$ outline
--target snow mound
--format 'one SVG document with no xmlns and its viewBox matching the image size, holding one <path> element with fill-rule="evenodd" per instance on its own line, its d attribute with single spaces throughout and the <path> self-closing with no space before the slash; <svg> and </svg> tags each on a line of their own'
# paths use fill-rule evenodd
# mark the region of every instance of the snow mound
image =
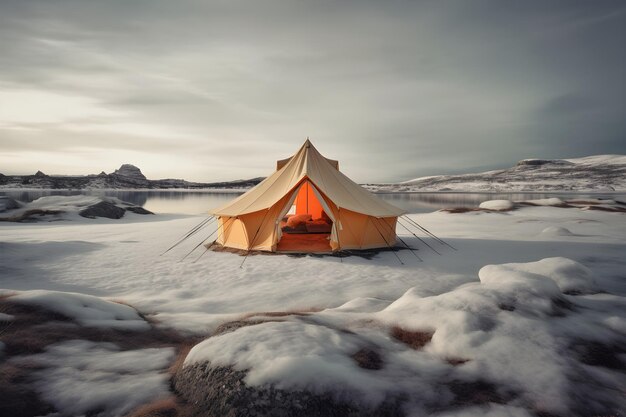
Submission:
<svg viewBox="0 0 626 417">
<path fill-rule="evenodd" d="M 549 226 L 541 231 L 542 236 L 543 235 L 552 236 L 576 236 L 568 229 L 563 227 L 553 226 Z"/>
<path fill-rule="evenodd" d="M 340 396 L 344 395 L 351 396 L 361 394 L 360 398 L 369 399 L 374 405 L 384 399 L 383 393 L 392 386 L 393 380 L 386 380 L 358 367 L 350 355 L 360 350 L 357 337 L 322 326 L 295 322 L 269 322 L 241 328 L 236 331 L 207 339 L 194 347 L 185 360 L 185 366 L 200 363 L 209 362 L 214 366 L 233 367 L 237 370 L 249 370 L 245 380 L 248 385 L 257 386 L 272 384 L 280 389 L 304 389 L 320 394 L 329 391 L 333 391 Z"/>
<path fill-rule="evenodd" d="M 567 258 L 558 257 L 546 258 L 536 262 L 526 263 L 515 263 L 500 265 L 498 267 L 510 272 L 510 275 L 521 274 L 531 274 L 547 278 L 554 282 L 558 287 L 561 292 L 591 292 L 596 291 L 596 284 L 591 272 L 589 269 L 577 262 Z M 493 279 L 493 274 L 489 274 L 485 271 L 481 270 L 479 274 L 483 280 L 481 273 L 488 275 Z"/>
<path fill-rule="evenodd" d="M 337 309 L 329 309 L 303 318 L 295 317 L 279 322 L 268 322 L 239 328 L 234 331 L 209 338 L 194 347 L 185 360 L 185 367 L 205 364 L 246 372 L 245 383 L 254 387 L 270 386 L 286 390 L 304 390 L 318 394 L 329 393 L 340 398 L 352 398 L 374 407 L 385 399 L 419 396 L 420 407 L 445 405 L 455 394 L 442 395 L 454 381 L 486 381 L 503 392 L 515 392 L 521 405 L 541 404 L 542 411 L 567 414 L 572 404 L 568 399 L 572 390 L 588 390 L 587 382 L 576 382 L 568 379 L 578 362 L 568 352 L 570 341 L 588 338 L 609 341 L 618 337 L 613 330 L 624 325 L 612 315 L 605 324 L 594 315 L 580 316 L 576 305 L 562 291 L 587 292 L 595 287 L 590 271 L 577 262 L 564 258 L 548 258 L 537 262 L 488 265 L 479 270 L 479 282 L 470 282 L 438 295 L 413 287 L 383 310 L 364 316 L 360 309 L 376 310 L 381 306 L 369 299 L 356 299 Z M 382 368 L 375 371 L 361 368 L 353 357 L 360 349 L 375 349 L 381 356 Z M 433 334 L 420 351 L 397 339 L 389 329 L 398 327 L 409 333 Z M 523 410 L 503 408 L 496 411 L 482 407 L 493 415 L 525 415 Z M 459 360 L 462 365 L 451 365 L 450 358 Z M 372 324 L 363 324 L 363 317 Z"/>
<path fill-rule="evenodd" d="M 389 305 L 391 301 L 374 298 L 368 298 L 360 297 L 349 301 L 340 306 L 333 309 L 329 309 L 326 311 L 353 312 L 374 312 L 379 311 Z"/>
<path fill-rule="evenodd" d="M 539 206 L 560 206 L 565 204 L 565 202 L 559 198 L 554 197 L 552 198 L 541 199 L 529 200 L 525 200 L 522 202 L 526 203 Z"/>
<path fill-rule="evenodd" d="M 488 210 L 499 211 L 506 211 L 510 210 L 514 208 L 514 203 L 509 200 L 491 200 L 483 202 L 479 205 L 479 208 Z"/>
<path fill-rule="evenodd" d="M 44 353 L 14 359 L 31 361 L 45 368 L 35 373 L 36 380 L 35 387 L 44 400 L 55 406 L 64 415 L 89 415 L 97 411 L 100 416 L 122 416 L 138 406 L 159 398 L 169 396 L 168 383 L 169 376 L 164 371 L 174 357 L 174 348 L 152 348 L 126 351 L 122 351 L 113 343 L 98 343 L 82 340 L 72 340 L 48 346 Z"/>
<path fill-rule="evenodd" d="M 43 307 L 73 319 L 85 326 L 94 327 L 102 327 L 129 330 L 148 330 L 150 326 L 138 313 L 135 309 L 130 306 L 105 300 L 94 296 L 76 293 L 41 290 L 22 291 L 11 297 L 11 300 L 25 304 Z"/>
<path fill-rule="evenodd" d="M 54 210 L 52 209 L 62 210 L 87 207 L 103 200 L 99 196 L 80 195 L 76 195 L 74 196 L 43 196 L 29 203 L 29 208 L 36 208 Z"/>
</svg>

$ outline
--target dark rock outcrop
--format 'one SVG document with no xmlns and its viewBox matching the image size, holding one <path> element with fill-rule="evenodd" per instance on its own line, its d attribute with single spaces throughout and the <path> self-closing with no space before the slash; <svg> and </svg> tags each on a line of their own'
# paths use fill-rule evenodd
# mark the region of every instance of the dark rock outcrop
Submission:
<svg viewBox="0 0 626 417">
<path fill-rule="evenodd" d="M 102 201 L 78 212 L 80 216 L 87 218 L 95 219 L 97 217 L 103 217 L 113 219 L 118 219 L 123 217 L 126 210 L 106 201 Z"/>
<path fill-rule="evenodd" d="M 148 215 L 154 215 L 154 213 L 139 206 L 131 206 L 124 208 L 128 211 L 129 211 L 133 212 L 137 214 Z"/>
<path fill-rule="evenodd" d="M 130 178 L 136 180 L 146 180 L 147 178 L 143 174 L 139 168 L 131 164 L 123 164 L 120 168 L 114 171 L 111 175 L 115 175 Z"/>
<path fill-rule="evenodd" d="M 331 394 L 317 394 L 302 390 L 283 390 L 270 385 L 255 387 L 248 386 L 244 380 L 247 372 L 225 367 L 213 366 L 209 363 L 185 365 L 173 377 L 173 385 L 176 392 L 193 407 L 194 416 L 211 417 L 289 417 L 293 416 L 306 417 L 398 417 L 404 415 L 396 401 L 386 402 L 373 409 L 361 404 L 337 401 Z"/>
</svg>

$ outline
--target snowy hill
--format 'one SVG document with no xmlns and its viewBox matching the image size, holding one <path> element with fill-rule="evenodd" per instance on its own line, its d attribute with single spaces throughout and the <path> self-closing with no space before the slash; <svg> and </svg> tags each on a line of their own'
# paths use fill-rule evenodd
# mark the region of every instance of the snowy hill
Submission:
<svg viewBox="0 0 626 417">
<path fill-rule="evenodd" d="M 478 173 L 454 175 L 444 175 L 423 177 L 396 184 L 368 184 L 367 188 L 373 191 L 441 191 L 484 192 L 519 191 L 595 191 L 603 192 L 626 191 L 626 155 L 598 155 L 572 159 L 526 159 L 518 162 L 515 167 Z"/>
</svg>

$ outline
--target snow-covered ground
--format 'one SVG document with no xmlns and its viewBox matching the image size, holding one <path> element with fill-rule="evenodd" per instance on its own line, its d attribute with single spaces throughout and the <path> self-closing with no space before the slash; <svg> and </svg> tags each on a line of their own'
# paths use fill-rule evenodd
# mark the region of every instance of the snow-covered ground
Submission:
<svg viewBox="0 0 626 417">
<path fill-rule="evenodd" d="M 221 324 L 254 312 L 311 311 L 308 316 L 292 316 L 207 339 L 193 349 L 186 362 L 190 364 L 204 361 L 249 370 L 245 381 L 252 386 L 271 383 L 278 387 L 299 388 L 351 398 L 374 405 L 391 396 L 409 398 L 403 408 L 409 416 L 431 415 L 434 407 L 446 415 L 533 415 L 540 412 L 563 417 L 625 408 L 624 346 L 626 342 L 626 220 L 623 213 L 536 205 L 505 211 L 438 212 L 409 216 L 454 246 L 457 251 L 424 238 L 443 255 L 437 255 L 399 226 L 401 239 L 415 247 L 422 262 L 409 251 L 379 253 L 374 259 L 325 257 L 249 256 L 241 269 L 241 255 L 198 250 L 181 262 L 182 257 L 214 229 L 209 228 L 167 254 L 159 255 L 203 218 L 173 215 L 142 216 L 130 212 L 121 220 L 73 218 L 69 221 L 29 224 L 0 224 L 0 286 L 5 294 L 26 291 L 15 296 L 81 320 L 86 325 L 142 328 L 142 318 L 122 306 L 112 309 L 81 294 L 125 301 L 163 326 L 172 326 L 184 332 L 208 335 Z M 103 362 L 124 358 L 114 345 L 64 342 L 35 358 L 50 366 L 41 372 L 41 393 L 69 416 L 88 410 L 66 392 L 57 390 L 70 378 L 87 378 L 81 361 L 89 352 L 101 354 Z M 481 381 L 495 386 L 502 404 L 457 405 L 449 385 L 460 381 L 466 383 Z M 118 398 L 122 405 L 106 407 L 103 415 L 120 415 L 138 404 L 105 385 L 99 388 L 91 381 L 72 388 L 80 392 L 102 392 L 98 398 Z M 162 370 L 172 351 L 131 351 L 154 358 L 153 365 L 143 370 L 155 391 L 164 390 Z M 621 369 L 597 364 L 579 351 L 597 345 L 622 348 L 616 353 Z M 366 345 L 380 351 L 384 365 L 379 371 L 359 367 L 349 356 Z M 394 326 L 431 335 L 425 347 L 415 350 L 389 335 Z M 59 365 L 68 351 L 72 357 L 61 371 Z M 97 360 L 86 369 L 103 372 Z M 508 205 L 501 201 L 486 205 L 498 209 Z M 54 290 L 62 294 L 28 290 Z M 129 378 L 128 388 L 137 382 Z"/>
</svg>

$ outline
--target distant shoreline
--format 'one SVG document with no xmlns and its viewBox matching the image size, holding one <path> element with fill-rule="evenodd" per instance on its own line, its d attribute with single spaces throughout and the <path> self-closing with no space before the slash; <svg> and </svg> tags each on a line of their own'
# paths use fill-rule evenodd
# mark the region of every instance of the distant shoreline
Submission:
<svg viewBox="0 0 626 417">
<path fill-rule="evenodd" d="M 228 194 L 245 193 L 252 188 L 191 188 L 187 189 L 183 188 L 123 188 L 113 188 L 107 189 L 103 188 L 83 189 L 57 188 L 4 188 L 0 187 L 0 193 L 5 192 L 17 192 L 21 191 L 28 192 L 75 192 L 79 193 L 88 192 L 169 192 L 192 193 L 221 193 Z M 574 191 L 570 190 L 501 190 L 497 191 L 491 190 L 480 191 L 472 190 L 465 191 L 447 190 L 401 191 L 381 190 L 382 191 L 368 190 L 375 194 L 561 194 L 574 195 L 589 194 L 600 195 L 604 194 L 611 195 L 626 195 L 626 190 L 609 190 L 605 191 L 601 190 L 578 190 Z"/>
</svg>

